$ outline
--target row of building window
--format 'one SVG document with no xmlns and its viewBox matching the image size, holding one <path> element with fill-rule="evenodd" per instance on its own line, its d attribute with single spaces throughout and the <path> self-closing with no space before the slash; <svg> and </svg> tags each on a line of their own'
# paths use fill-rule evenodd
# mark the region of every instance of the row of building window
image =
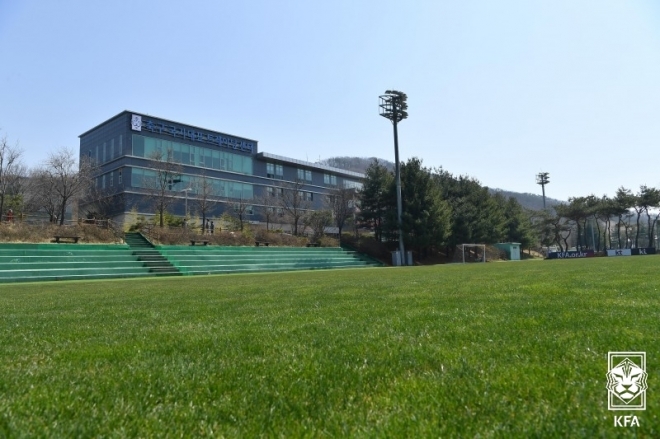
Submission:
<svg viewBox="0 0 660 439">
<path fill-rule="evenodd" d="M 270 187 L 270 186 L 266 188 L 267 195 L 271 197 L 276 197 L 281 198 L 284 193 L 284 189 L 280 187 Z M 301 191 L 302 197 L 305 201 L 314 201 L 314 193 L 306 191 Z"/>
<path fill-rule="evenodd" d="M 88 157 L 97 164 L 102 164 L 112 160 L 122 155 L 123 147 L 123 136 L 119 135 L 117 144 L 115 144 L 115 139 L 113 138 L 88 150 Z"/>
<path fill-rule="evenodd" d="M 171 179 L 168 190 L 175 192 L 181 192 L 185 191 L 192 195 L 205 194 L 209 196 L 226 197 L 238 199 L 254 199 L 253 185 L 249 184 L 212 178 L 186 175 L 181 175 Z M 131 188 L 155 189 L 158 185 L 158 172 L 153 170 L 140 168 L 126 168 L 131 174 Z M 96 177 L 96 186 L 101 189 L 114 186 L 115 175 L 119 186 L 123 183 L 123 168 Z M 270 197 L 283 197 L 284 188 L 270 186 L 265 189 Z M 314 201 L 314 193 L 306 191 L 301 191 L 304 201 Z"/>
<path fill-rule="evenodd" d="M 149 137 L 134 134 L 132 137 L 132 155 L 150 159 L 158 158 L 163 161 L 170 159 L 175 162 L 181 164 L 234 172 L 250 175 L 253 175 L 253 161 L 251 157 L 213 149 Z"/>
<path fill-rule="evenodd" d="M 123 176 L 122 169 L 118 169 L 120 170 L 110 172 L 96 177 L 96 184 L 97 188 L 104 189 L 107 187 L 112 187 L 114 184 L 115 174 L 117 177 L 117 185 L 123 184 Z"/>
<path fill-rule="evenodd" d="M 363 186 L 363 184 L 362 183 L 350 180 L 344 180 L 344 188 L 350 189 L 354 189 L 361 190 Z"/>
<path fill-rule="evenodd" d="M 267 163 L 267 178 L 283 179 L 283 165 L 271 163 Z M 312 172 L 313 171 L 299 168 L 297 170 L 297 180 L 303 182 L 312 182 Z M 331 187 L 337 187 L 337 176 L 332 174 L 324 173 L 324 185 Z M 358 182 L 346 179 L 344 179 L 343 184 L 345 188 L 351 188 L 360 189 L 362 188 L 362 184 Z"/>
<path fill-rule="evenodd" d="M 244 183 L 213 178 L 187 175 L 181 175 L 172 180 L 169 187 L 174 192 L 181 192 L 185 191 L 192 195 L 199 195 L 213 197 L 224 197 L 247 200 L 254 198 L 253 185 Z M 153 170 L 140 168 L 129 168 L 131 171 L 131 187 L 137 188 L 150 189 L 156 188 L 159 182 L 157 172 Z"/>
</svg>

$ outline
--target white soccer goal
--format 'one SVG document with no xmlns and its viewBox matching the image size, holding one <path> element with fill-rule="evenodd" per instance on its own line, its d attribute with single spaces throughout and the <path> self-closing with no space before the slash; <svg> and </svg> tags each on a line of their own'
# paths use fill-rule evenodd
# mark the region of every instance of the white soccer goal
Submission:
<svg viewBox="0 0 660 439">
<path fill-rule="evenodd" d="M 457 246 L 456 253 L 454 257 L 454 262 L 460 262 L 464 263 L 469 262 L 486 262 L 486 246 L 483 244 L 461 244 Z"/>
</svg>

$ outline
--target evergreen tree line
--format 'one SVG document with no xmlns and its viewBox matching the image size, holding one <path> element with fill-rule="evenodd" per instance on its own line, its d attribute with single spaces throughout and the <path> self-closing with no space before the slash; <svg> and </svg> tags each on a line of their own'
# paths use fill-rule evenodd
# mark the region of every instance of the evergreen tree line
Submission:
<svg viewBox="0 0 660 439">
<path fill-rule="evenodd" d="M 475 179 L 467 176 L 456 176 L 442 169 L 431 169 L 424 167 L 418 158 L 412 158 L 401 165 L 402 202 L 403 206 L 402 227 L 405 247 L 417 251 L 421 258 L 439 251 L 451 256 L 458 244 L 471 243 L 492 244 L 498 242 L 519 242 L 525 249 L 538 242 L 539 229 L 534 227 L 532 220 L 534 214 L 526 210 L 512 197 L 506 198 L 498 193 L 492 193 Z M 396 188 L 394 173 L 375 160 L 367 169 L 363 188 L 360 193 L 360 221 L 374 230 L 376 241 L 396 241 L 398 236 Z"/>
<path fill-rule="evenodd" d="M 597 251 L 614 248 L 616 249 L 646 247 L 656 247 L 657 223 L 660 216 L 660 190 L 642 184 L 637 194 L 623 187 L 619 188 L 614 197 L 598 197 L 594 195 L 570 198 L 568 202 L 554 206 L 554 211 L 539 212 L 535 220 L 542 230 L 542 244 L 547 245 L 555 245 L 562 251 L 574 247 L 581 249 L 593 249 Z"/>
</svg>

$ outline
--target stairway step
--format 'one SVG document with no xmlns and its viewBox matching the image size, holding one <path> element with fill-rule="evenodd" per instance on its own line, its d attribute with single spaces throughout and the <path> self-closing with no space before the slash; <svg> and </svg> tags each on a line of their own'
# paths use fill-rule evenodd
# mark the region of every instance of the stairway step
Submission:
<svg viewBox="0 0 660 439">
<path fill-rule="evenodd" d="M 131 248 L 133 256 L 137 256 L 138 261 L 142 262 L 144 267 L 148 268 L 150 273 L 157 275 L 181 275 L 178 269 L 171 264 L 166 258 L 161 255 L 159 251 L 154 248 L 154 246 L 139 233 L 126 233 L 124 237 L 124 242 Z"/>
</svg>

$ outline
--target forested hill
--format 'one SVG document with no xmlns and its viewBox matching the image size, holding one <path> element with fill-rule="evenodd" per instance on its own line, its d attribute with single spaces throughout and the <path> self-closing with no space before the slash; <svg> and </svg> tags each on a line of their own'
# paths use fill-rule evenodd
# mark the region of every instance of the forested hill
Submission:
<svg viewBox="0 0 660 439">
<path fill-rule="evenodd" d="M 519 204 L 525 208 L 535 210 L 543 210 L 543 199 L 542 195 L 515 192 L 499 189 L 494 189 L 490 188 L 491 193 L 499 193 L 507 198 L 512 197 L 516 199 L 519 203 Z M 546 197 L 546 205 L 548 208 L 555 205 L 563 203 L 563 201 Z"/>
<path fill-rule="evenodd" d="M 319 161 L 318 163 L 324 165 L 355 172 L 364 173 L 371 163 L 376 160 L 390 171 L 394 170 L 395 164 L 387 160 L 373 157 L 348 157 L 334 157 Z M 512 197 L 518 201 L 524 208 L 539 210 L 543 209 L 543 198 L 541 195 L 526 193 L 521 193 L 499 189 L 489 189 L 493 193 L 499 193 L 507 198 Z M 546 198 L 546 204 L 548 207 L 562 203 L 562 201 L 550 198 Z"/>
</svg>

